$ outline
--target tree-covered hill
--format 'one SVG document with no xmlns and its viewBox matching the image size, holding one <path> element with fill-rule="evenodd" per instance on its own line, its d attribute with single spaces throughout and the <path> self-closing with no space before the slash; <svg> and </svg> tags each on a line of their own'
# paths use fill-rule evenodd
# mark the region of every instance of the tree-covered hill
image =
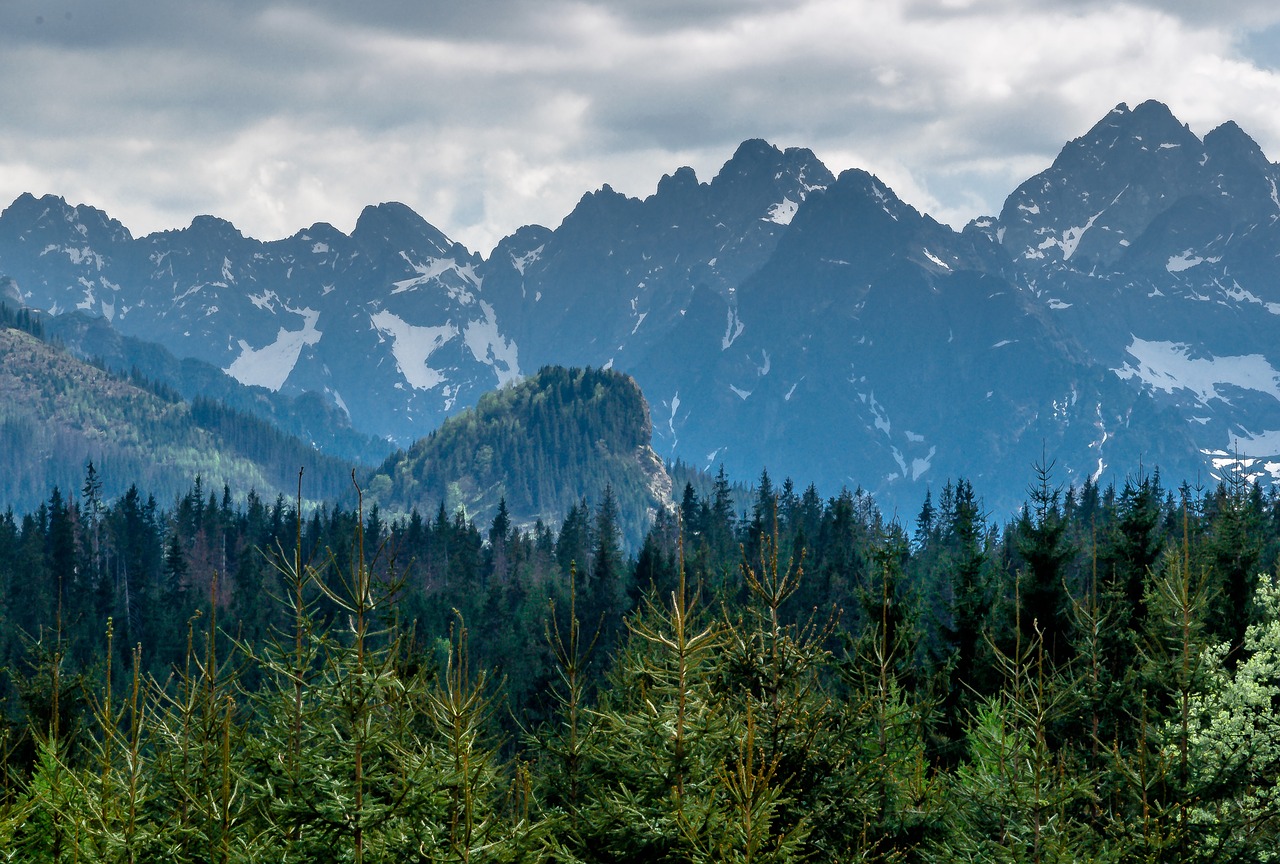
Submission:
<svg viewBox="0 0 1280 864">
<path fill-rule="evenodd" d="M 88 462 L 94 462 L 104 498 L 121 496 L 130 484 L 137 484 L 166 499 L 183 494 L 194 476 L 201 475 L 209 485 L 257 490 L 263 497 L 295 492 L 299 467 L 305 470 L 309 495 L 330 500 L 350 493 L 350 466 L 276 430 L 263 421 L 207 401 L 186 402 L 165 387 L 147 387 L 85 363 L 39 337 L 39 322 L 5 308 L 0 321 L 0 507 L 34 508 L 56 487 L 79 490 Z"/>
<path fill-rule="evenodd" d="M 655 509 L 671 498 L 671 480 L 650 445 L 651 425 L 647 404 L 632 378 L 610 370 L 545 367 L 532 377 L 484 396 L 475 408 L 448 420 L 434 433 L 387 459 L 369 482 L 369 496 L 388 509 L 407 511 L 415 506 L 430 512 L 442 502 L 449 513 L 462 506 L 477 522 L 488 523 L 503 500 L 511 519 L 520 524 L 555 523 L 584 498 L 598 504 L 610 487 L 619 507 L 619 524 L 624 536 L 637 542 Z"/>
</svg>

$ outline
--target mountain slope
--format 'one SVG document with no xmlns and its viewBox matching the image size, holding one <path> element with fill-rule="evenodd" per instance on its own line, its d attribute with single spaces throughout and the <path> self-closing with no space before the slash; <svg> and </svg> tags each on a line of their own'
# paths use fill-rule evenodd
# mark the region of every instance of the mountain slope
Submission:
<svg viewBox="0 0 1280 864">
<path fill-rule="evenodd" d="M 244 415 L 207 403 L 187 404 L 175 396 L 164 397 L 83 362 L 25 331 L 0 325 L 0 500 L 16 508 L 35 509 L 55 484 L 73 496 L 80 489 L 89 460 L 95 463 L 107 498 L 123 494 L 131 483 L 162 497 L 181 495 L 198 474 L 211 490 L 225 483 L 241 493 L 253 488 L 264 498 L 296 495 L 298 468 L 305 468 L 307 497 L 319 500 L 350 497 L 350 466 Z"/>
<path fill-rule="evenodd" d="M 25 304 L 55 313 L 76 309 L 102 316 L 123 334 L 157 342 L 180 358 L 196 358 L 223 370 L 242 383 L 291 394 L 314 391 L 360 423 L 359 431 L 407 443 L 436 427 L 445 416 L 521 373 L 515 346 L 500 333 L 492 305 L 479 296 L 478 256 L 453 243 L 402 204 L 366 207 L 350 237 L 323 223 L 270 244 L 245 237 L 228 222 L 202 215 L 187 228 L 137 238 L 97 209 L 70 205 L 60 198 L 23 195 L 0 214 L 0 272 L 17 281 Z"/>
<path fill-rule="evenodd" d="M 547 367 L 527 379 L 483 396 L 476 407 L 447 420 L 439 430 L 389 458 L 368 481 L 368 495 L 383 506 L 401 512 L 415 507 L 429 514 L 442 504 L 449 513 L 461 506 L 482 525 L 491 520 L 502 500 L 516 524 L 556 523 L 583 497 L 596 506 L 611 487 L 620 509 L 620 528 L 633 543 L 638 541 L 657 508 L 671 503 L 671 480 L 650 445 L 651 428 L 647 405 L 634 381 L 618 372 Z"/>
<path fill-rule="evenodd" d="M 1164 105 L 1150 101 L 1132 109 L 1120 104 L 1081 139 L 1069 143 L 1051 166 L 1012 193 L 994 228 L 1015 264 L 1017 282 L 1084 350 L 1089 361 L 1119 377 L 1175 415 L 1211 465 L 1222 465 L 1243 453 L 1259 476 L 1280 477 L 1280 284 L 1276 263 L 1280 252 L 1280 171 L 1235 123 L 1226 123 L 1199 139 L 1177 121 Z"/>
<path fill-rule="evenodd" d="M 293 396 L 256 385 L 243 384 L 212 365 L 195 358 L 179 359 L 161 345 L 121 334 L 104 319 L 79 310 L 42 319 L 46 334 L 80 358 L 101 367 L 173 389 L 187 401 L 199 399 L 216 402 L 237 412 L 253 416 L 331 456 L 356 464 L 375 465 L 393 449 L 388 443 L 353 429 L 349 416 L 319 394 L 309 390 Z"/>
</svg>

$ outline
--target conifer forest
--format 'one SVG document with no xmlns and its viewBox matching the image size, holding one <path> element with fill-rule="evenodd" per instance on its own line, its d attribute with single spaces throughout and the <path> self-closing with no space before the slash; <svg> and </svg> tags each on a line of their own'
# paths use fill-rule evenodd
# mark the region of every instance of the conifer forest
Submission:
<svg viewBox="0 0 1280 864">
<path fill-rule="evenodd" d="M 35 511 L 0 515 L 0 860 L 36 862 L 1232 862 L 1273 860 L 1280 837 L 1280 498 L 1236 470 L 1208 487 L 1166 486 L 1157 472 L 1133 472 L 1121 486 L 1061 487 L 1050 462 L 1029 468 L 1026 506 L 1003 523 L 984 510 L 981 491 L 962 478 L 930 492 L 908 529 L 859 490 L 828 498 L 765 474 L 735 487 L 722 471 L 658 514 L 640 544 L 625 544 L 613 492 L 572 505 L 557 527 L 516 525 L 504 505 L 482 526 L 444 508 L 389 517 L 353 493 L 348 504 L 313 506 L 194 481 L 186 494 L 162 502 L 138 487 L 109 502 L 91 463 L 79 490 L 54 489 Z"/>
</svg>

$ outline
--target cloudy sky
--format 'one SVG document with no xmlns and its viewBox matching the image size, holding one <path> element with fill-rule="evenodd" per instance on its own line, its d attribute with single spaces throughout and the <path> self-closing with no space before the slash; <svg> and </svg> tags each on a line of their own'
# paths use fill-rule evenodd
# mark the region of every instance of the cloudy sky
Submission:
<svg viewBox="0 0 1280 864">
<path fill-rule="evenodd" d="M 222 215 L 250 236 L 275 240 L 322 220 L 349 232 L 364 204 L 402 200 L 456 240 L 486 254 L 498 238 L 531 221 L 555 227 L 583 193 L 607 183 L 628 195 L 650 195 L 662 175 L 687 164 L 708 181 L 743 139 L 761 136 L 779 146 L 808 146 L 834 171 L 856 166 L 877 173 L 908 202 L 958 227 L 974 216 L 997 211 L 1004 196 L 1118 103 L 1160 99 L 1198 135 L 1231 118 L 1280 160 L 1280 6 L 1272 0 L 1115 2 L 1103 0 L 228 0 L 0 0 L 0 206 L 26 190 L 101 207 L 137 234 L 184 226 L 197 214 Z"/>
</svg>

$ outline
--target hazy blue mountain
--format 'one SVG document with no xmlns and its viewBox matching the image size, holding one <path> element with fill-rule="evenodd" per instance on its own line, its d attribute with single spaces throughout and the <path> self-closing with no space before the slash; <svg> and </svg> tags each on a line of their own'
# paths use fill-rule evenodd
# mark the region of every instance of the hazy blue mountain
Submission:
<svg viewBox="0 0 1280 864">
<path fill-rule="evenodd" d="M 1201 452 L 1219 468 L 1239 454 L 1249 458 L 1255 475 L 1277 477 L 1280 462 L 1280 254 L 1278 169 L 1236 124 L 1227 122 L 1199 140 L 1160 103 L 1148 102 L 1131 109 L 1120 104 L 1083 137 L 1068 144 L 1050 167 L 1017 188 L 991 226 L 1016 266 L 1016 280 L 1024 295 L 1035 300 L 1085 350 L 1088 361 L 1120 378 L 1178 416 Z"/>
<path fill-rule="evenodd" d="M 407 447 L 489 392 L 548 364 L 617 369 L 632 376 L 650 403 L 654 449 L 662 456 L 753 478 L 762 467 L 833 492 L 842 484 L 875 491 L 887 509 L 914 512 L 927 487 L 963 475 L 977 481 L 995 510 L 1017 506 L 1031 463 L 1047 456 L 1061 481 L 1110 480 L 1113 466 L 1159 468 L 1170 478 L 1204 481 L 1238 449 L 1259 473 L 1280 473 L 1280 193 L 1280 171 L 1239 127 L 1229 121 L 1200 139 L 1158 102 L 1114 109 L 1011 194 L 1000 212 L 955 231 L 905 203 L 881 180 L 859 169 L 833 176 L 810 151 L 747 140 L 710 181 L 680 167 L 641 200 L 605 187 L 586 194 L 557 227 L 524 226 L 482 256 L 455 243 L 402 204 L 367 207 L 350 236 L 322 223 L 275 242 L 253 241 L 222 220 L 200 216 L 188 228 L 136 238 L 104 213 L 55 198 L 22 196 L 0 215 L 0 272 L 13 278 L 29 306 L 97 315 L 125 336 L 154 341 L 179 358 L 196 358 L 246 384 L 292 398 L 309 392 L 348 418 L 353 430 Z"/>
</svg>

